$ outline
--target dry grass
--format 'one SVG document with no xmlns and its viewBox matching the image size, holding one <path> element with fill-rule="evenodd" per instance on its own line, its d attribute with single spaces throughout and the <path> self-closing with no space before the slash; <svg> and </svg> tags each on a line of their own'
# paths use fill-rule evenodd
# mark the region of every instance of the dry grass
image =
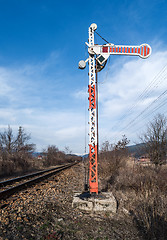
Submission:
<svg viewBox="0 0 167 240">
<path fill-rule="evenodd" d="M 107 180 L 103 181 L 103 185 L 105 184 L 105 189 L 114 193 L 119 203 L 119 208 L 128 210 L 129 214 L 133 218 L 133 222 L 137 229 L 141 238 L 146 240 L 161 239 L 166 239 L 167 233 L 167 166 L 162 166 L 156 169 L 153 165 L 149 166 L 144 166 L 136 164 L 129 158 L 124 158 L 122 157 L 120 161 L 118 166 L 113 166 L 117 164 L 116 161 L 111 158 L 102 162 L 100 174 L 102 178 Z"/>
</svg>

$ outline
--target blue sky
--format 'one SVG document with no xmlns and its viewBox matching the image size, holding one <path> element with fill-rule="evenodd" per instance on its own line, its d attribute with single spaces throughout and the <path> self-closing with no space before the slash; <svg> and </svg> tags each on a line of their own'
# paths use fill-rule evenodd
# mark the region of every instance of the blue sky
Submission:
<svg viewBox="0 0 167 240">
<path fill-rule="evenodd" d="M 88 28 L 94 21 L 97 25 L 97 32 L 110 42 L 116 44 L 139 45 L 146 42 L 152 46 L 152 54 L 149 59 L 143 60 L 137 57 L 111 56 L 106 68 L 99 75 L 99 123 L 100 143 L 107 140 L 111 142 L 117 141 L 125 133 L 130 140 L 132 145 L 137 140 L 140 130 L 144 130 L 146 123 L 153 118 L 153 111 L 156 107 L 155 105 L 146 114 L 130 127 L 125 127 L 134 119 L 153 101 L 164 91 L 167 86 L 165 82 L 166 70 L 152 87 L 152 91 L 145 95 L 143 99 L 137 102 L 138 97 L 152 81 L 167 63 L 167 1 L 156 0 L 138 0 L 76 1 L 34 0 L 0 0 L 0 128 L 1 132 L 9 125 L 16 131 L 19 125 L 23 126 L 27 132 L 31 133 L 32 141 L 36 144 L 38 152 L 52 144 L 57 145 L 62 151 L 66 145 L 75 153 L 84 153 L 85 147 L 85 134 L 88 145 L 87 131 L 88 111 L 87 91 L 88 79 L 88 68 L 83 71 L 78 69 L 78 62 L 88 57 L 87 48 L 84 43 L 88 38 Z M 96 34 L 95 41 L 99 44 L 105 44 Z M 165 105 L 157 111 L 165 113 Z M 134 103 L 138 104 L 129 112 Z"/>
</svg>

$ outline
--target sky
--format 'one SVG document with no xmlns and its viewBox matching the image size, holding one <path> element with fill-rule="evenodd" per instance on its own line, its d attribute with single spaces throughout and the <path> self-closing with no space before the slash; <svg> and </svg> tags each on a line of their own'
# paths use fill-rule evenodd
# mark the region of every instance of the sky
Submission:
<svg viewBox="0 0 167 240">
<path fill-rule="evenodd" d="M 166 67 L 167 61 L 167 0 L 106 0 L 102 1 L 96 0 L 85 1 L 65 0 L 58 1 L 54 0 L 0 0 L 0 131 L 3 132 L 9 125 L 15 133 L 20 125 L 31 135 L 31 142 L 36 143 L 36 151 L 41 151 L 49 145 L 55 145 L 62 151 L 68 146 L 73 153 L 83 154 L 88 151 L 88 96 L 87 92 L 88 80 L 88 67 L 84 70 L 78 70 L 78 61 L 87 59 L 88 53 L 85 43 L 88 39 L 88 28 L 93 23 L 97 24 L 97 32 L 109 42 L 116 44 L 137 45 L 148 43 L 152 48 L 152 55 L 147 59 L 142 59 L 138 57 L 126 56 L 111 56 L 105 68 L 98 74 L 99 104 L 99 136 L 100 146 L 105 140 L 113 143 L 119 140 L 125 133 L 131 145 L 137 142 L 140 135 L 145 129 L 149 121 L 153 119 L 156 113 L 166 114 L 165 108 L 167 100 L 165 90 L 167 89 L 166 78 L 167 71 Z M 95 44 L 106 44 L 99 36 L 95 34 Z"/>
</svg>

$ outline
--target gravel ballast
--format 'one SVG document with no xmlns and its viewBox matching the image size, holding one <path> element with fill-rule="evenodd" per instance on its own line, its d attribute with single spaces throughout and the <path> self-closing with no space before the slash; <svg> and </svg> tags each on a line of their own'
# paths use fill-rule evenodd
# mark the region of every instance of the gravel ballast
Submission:
<svg viewBox="0 0 167 240">
<path fill-rule="evenodd" d="M 48 179 L 41 183 L 39 183 L 30 188 L 19 193 L 0 203 L 0 240 L 14 239 L 15 240 L 20 240 L 57 239 L 64 239 L 89 240 L 94 239 L 98 240 L 102 239 L 106 240 L 113 239 L 140 239 L 137 230 L 133 224 L 132 218 L 127 213 L 123 213 L 118 208 L 118 213 L 114 216 L 109 213 L 103 213 L 99 215 L 90 214 L 72 208 L 72 202 L 75 191 L 82 191 L 84 188 L 84 166 L 82 162 L 70 168 Z"/>
</svg>

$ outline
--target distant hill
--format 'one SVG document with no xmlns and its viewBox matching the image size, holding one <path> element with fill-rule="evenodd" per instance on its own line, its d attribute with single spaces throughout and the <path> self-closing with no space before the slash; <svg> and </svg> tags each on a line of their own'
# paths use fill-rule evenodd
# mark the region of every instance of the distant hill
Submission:
<svg viewBox="0 0 167 240">
<path fill-rule="evenodd" d="M 89 154 L 85 154 L 80 157 L 84 158 L 88 158 L 89 156 Z"/>
<path fill-rule="evenodd" d="M 38 157 L 40 155 L 44 155 L 40 152 L 33 152 L 32 155 L 34 157 Z"/>
<path fill-rule="evenodd" d="M 129 146 L 127 146 L 129 153 L 133 154 L 135 157 L 139 157 L 144 154 L 145 154 L 145 146 L 144 148 L 145 144 L 143 143 L 138 144 Z"/>
<path fill-rule="evenodd" d="M 140 143 L 142 144 L 130 145 L 132 146 L 127 146 L 129 153 L 134 155 L 135 157 L 139 157 L 144 154 L 145 154 L 144 149 L 144 143 Z M 89 156 L 89 154 L 79 155 L 81 154 L 69 154 L 67 155 L 75 156 L 79 156 L 83 158 L 88 158 Z"/>
<path fill-rule="evenodd" d="M 139 157 L 145 154 L 144 147 L 144 143 L 140 143 L 142 144 L 130 145 L 132 146 L 127 146 L 129 153 L 134 155 L 134 156 L 138 158 Z M 78 155 L 81 156 L 82 158 L 86 158 L 89 157 L 89 154 L 85 154 L 83 155 Z"/>
</svg>

